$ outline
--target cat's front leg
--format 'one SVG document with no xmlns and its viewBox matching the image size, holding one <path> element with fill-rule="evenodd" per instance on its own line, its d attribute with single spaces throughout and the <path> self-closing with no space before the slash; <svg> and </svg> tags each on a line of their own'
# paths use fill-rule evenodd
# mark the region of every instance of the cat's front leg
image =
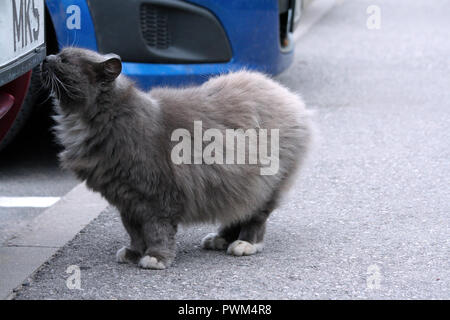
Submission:
<svg viewBox="0 0 450 320">
<path fill-rule="evenodd" d="M 150 221 L 144 223 L 143 230 L 143 235 L 146 246 L 147 247 L 144 254 L 140 259 L 138 264 L 141 268 L 148 269 L 164 269 L 170 266 L 174 259 L 176 253 L 175 236 L 177 229 L 177 225 L 166 219 L 153 219 Z"/>
</svg>

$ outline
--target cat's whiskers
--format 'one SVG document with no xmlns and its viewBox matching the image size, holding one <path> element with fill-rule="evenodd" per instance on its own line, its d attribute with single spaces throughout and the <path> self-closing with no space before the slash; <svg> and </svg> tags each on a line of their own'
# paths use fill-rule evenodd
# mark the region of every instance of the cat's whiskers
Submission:
<svg viewBox="0 0 450 320">
<path fill-rule="evenodd" d="M 51 81 L 52 91 L 56 97 L 60 97 L 59 88 L 55 82 L 54 77 L 52 74 Z"/>
<path fill-rule="evenodd" d="M 60 87 L 66 93 L 69 98 L 81 98 L 82 96 L 73 92 L 72 92 L 67 88 L 76 89 L 76 88 L 70 85 L 66 84 L 64 84 L 54 73 L 53 77 L 57 84 L 57 87 Z M 60 90 L 59 93 L 61 93 Z"/>
</svg>

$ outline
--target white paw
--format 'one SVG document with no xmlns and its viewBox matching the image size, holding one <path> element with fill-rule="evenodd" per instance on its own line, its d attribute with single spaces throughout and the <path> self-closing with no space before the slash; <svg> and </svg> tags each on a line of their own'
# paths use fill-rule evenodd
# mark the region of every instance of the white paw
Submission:
<svg viewBox="0 0 450 320">
<path fill-rule="evenodd" d="M 210 233 L 202 239 L 201 243 L 201 247 L 205 249 L 218 250 L 225 250 L 227 247 L 228 243 L 225 239 L 221 237 L 216 233 Z"/>
<path fill-rule="evenodd" d="M 263 243 L 252 244 L 246 241 L 240 240 L 236 240 L 228 246 L 227 253 L 231 255 L 239 256 L 248 255 L 252 255 L 263 250 Z"/>
<path fill-rule="evenodd" d="M 146 269 L 159 269 L 157 270 L 165 269 L 166 267 L 162 262 L 158 261 L 155 257 L 151 257 L 147 255 L 140 259 L 139 264 L 138 262 L 139 267 Z"/>
<path fill-rule="evenodd" d="M 119 263 L 126 263 L 127 261 L 125 257 L 127 249 L 127 247 L 123 247 L 117 251 L 116 256 L 116 261 Z"/>
</svg>

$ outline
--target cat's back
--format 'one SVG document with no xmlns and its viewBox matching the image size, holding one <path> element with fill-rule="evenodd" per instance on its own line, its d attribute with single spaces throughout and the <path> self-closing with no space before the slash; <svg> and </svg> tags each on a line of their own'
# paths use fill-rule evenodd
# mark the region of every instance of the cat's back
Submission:
<svg viewBox="0 0 450 320">
<path fill-rule="evenodd" d="M 246 128 L 263 127 L 268 129 L 273 128 L 296 126 L 308 117 L 308 113 L 302 100 L 299 96 L 263 74 L 258 72 L 242 70 L 211 78 L 201 86 L 181 89 L 169 88 L 156 88 L 150 91 L 150 95 L 159 101 L 163 112 L 169 116 L 171 120 L 180 119 L 176 122 L 179 126 L 184 122 L 192 122 L 196 120 L 203 120 L 207 126 L 210 121 L 212 126 L 217 127 Z"/>
</svg>

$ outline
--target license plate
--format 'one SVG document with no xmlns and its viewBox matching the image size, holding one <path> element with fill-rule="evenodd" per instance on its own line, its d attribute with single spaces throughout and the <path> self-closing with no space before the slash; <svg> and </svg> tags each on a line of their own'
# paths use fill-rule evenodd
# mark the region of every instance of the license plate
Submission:
<svg viewBox="0 0 450 320">
<path fill-rule="evenodd" d="M 44 0 L 0 0 L 0 67 L 4 66 L 16 60 L 32 51 L 37 47 L 43 44 L 45 40 L 44 5 Z"/>
</svg>

